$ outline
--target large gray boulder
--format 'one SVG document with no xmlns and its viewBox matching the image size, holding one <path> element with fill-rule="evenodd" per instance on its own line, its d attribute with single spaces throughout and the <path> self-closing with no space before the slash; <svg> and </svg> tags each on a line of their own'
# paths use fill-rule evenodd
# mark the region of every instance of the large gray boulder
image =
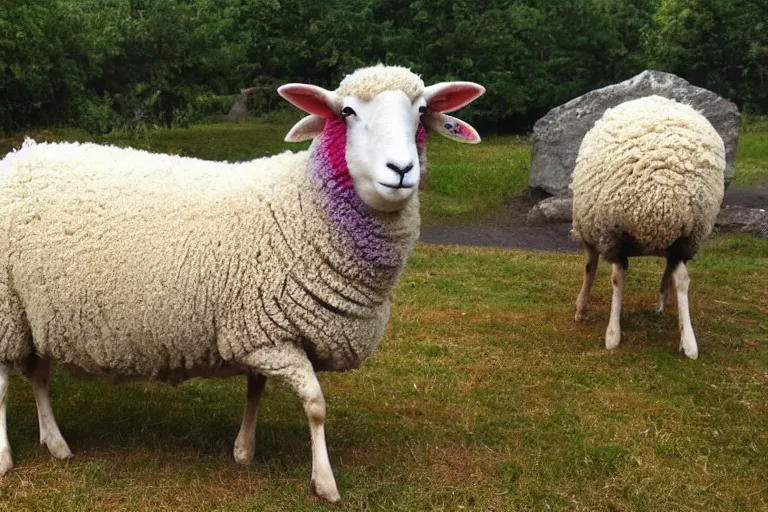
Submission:
<svg viewBox="0 0 768 512">
<path fill-rule="evenodd" d="M 734 172 L 734 160 L 738 139 L 741 116 L 736 105 L 712 92 L 696 86 L 673 74 L 650 70 L 646 70 L 631 79 L 590 92 L 552 110 L 534 125 L 532 161 L 529 182 L 530 187 L 540 189 L 557 196 L 570 195 L 568 187 L 580 144 L 585 134 L 607 109 L 629 100 L 655 94 L 689 104 L 706 116 L 724 140 L 726 152 L 725 186 L 730 185 Z"/>
</svg>

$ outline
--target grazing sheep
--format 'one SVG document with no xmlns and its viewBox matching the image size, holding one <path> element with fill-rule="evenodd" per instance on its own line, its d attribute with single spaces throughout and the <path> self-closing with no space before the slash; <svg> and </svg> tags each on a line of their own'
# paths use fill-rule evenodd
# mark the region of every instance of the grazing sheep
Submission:
<svg viewBox="0 0 768 512">
<path fill-rule="evenodd" d="M 481 86 L 461 81 L 427 86 L 406 68 L 378 66 L 362 69 L 347 77 L 336 92 L 301 83 L 283 86 L 279 91 L 288 101 L 311 114 L 292 128 L 286 140 L 315 139 L 309 150 L 234 164 L 207 161 L 92 144 L 37 144 L 29 142 L 0 162 L 0 250 L 5 268 L 0 283 L 0 475 L 13 467 L 5 421 L 9 369 L 17 363 L 32 381 L 40 421 L 40 440 L 56 458 L 72 455 L 55 422 L 46 384 L 51 362 L 110 378 L 149 378 L 177 382 L 194 377 L 247 375 L 247 399 L 243 421 L 233 449 L 239 463 L 253 460 L 258 403 L 268 377 L 279 377 L 299 395 L 309 420 L 313 457 L 311 486 L 318 496 L 332 502 L 340 500 L 326 449 L 324 430 L 326 407 L 315 371 L 353 369 L 373 353 L 389 318 L 391 294 L 419 234 L 418 180 L 426 142 L 425 126 L 466 142 L 480 142 L 471 126 L 442 114 L 470 103 L 485 91 Z"/>
<path fill-rule="evenodd" d="M 724 146 L 721 138 L 706 118 L 689 106 L 655 95 L 623 103 L 607 111 L 583 139 L 573 174 L 573 234 L 582 242 L 587 260 L 583 285 L 577 300 L 575 319 L 580 321 L 586 312 L 600 254 L 612 264 L 613 297 L 609 322 L 605 337 L 606 349 L 618 347 L 621 335 L 620 316 L 625 276 L 630 256 L 662 256 L 667 260 L 661 286 L 658 310 L 663 313 L 666 294 L 672 279 L 676 288 L 681 336 L 680 347 L 689 358 L 697 359 L 698 350 L 690 319 L 688 300 L 689 278 L 685 262 L 693 258 L 702 242 L 711 232 L 723 198 Z"/>
</svg>

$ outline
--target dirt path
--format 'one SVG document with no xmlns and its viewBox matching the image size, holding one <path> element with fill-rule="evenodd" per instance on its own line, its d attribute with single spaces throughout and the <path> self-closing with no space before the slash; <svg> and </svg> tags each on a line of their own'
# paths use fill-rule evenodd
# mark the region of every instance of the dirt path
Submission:
<svg viewBox="0 0 768 512">
<path fill-rule="evenodd" d="M 525 226 L 525 217 L 529 209 L 536 202 L 535 198 L 520 196 L 508 202 L 506 218 L 493 220 L 483 223 L 422 227 L 420 241 L 427 243 L 501 247 L 560 252 L 581 252 L 580 244 L 570 238 L 570 224 L 554 224 L 538 227 Z M 755 186 L 731 188 L 725 193 L 723 205 L 738 205 L 753 208 L 768 208 L 768 180 Z"/>
<path fill-rule="evenodd" d="M 533 227 L 525 225 L 526 216 L 531 207 L 544 197 L 530 196 L 526 193 L 506 201 L 505 217 L 480 223 L 435 226 L 422 228 L 420 240 L 425 243 L 499 247 L 564 252 L 581 252 L 579 243 L 570 238 L 570 223 L 554 224 Z"/>
<path fill-rule="evenodd" d="M 439 226 L 422 228 L 420 240 L 427 243 L 440 244 L 450 244 L 530 249 L 560 252 L 580 252 L 580 244 L 569 237 L 570 224 L 555 224 L 539 227 L 507 225 L 500 223 L 492 224 L 476 224 Z"/>
<path fill-rule="evenodd" d="M 768 208 L 768 179 L 750 187 L 732 187 L 727 190 L 722 204 L 731 206 L 736 205 L 752 208 Z"/>
</svg>

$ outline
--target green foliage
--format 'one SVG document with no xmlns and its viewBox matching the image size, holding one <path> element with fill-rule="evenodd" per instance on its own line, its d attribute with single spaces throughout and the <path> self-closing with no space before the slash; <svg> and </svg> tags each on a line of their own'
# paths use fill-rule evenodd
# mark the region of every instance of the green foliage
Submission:
<svg viewBox="0 0 768 512">
<path fill-rule="evenodd" d="M 228 9 L 230 2 L 226 0 L 206 0 L 157 2 L 145 0 L 77 0 L 77 5 L 85 12 L 99 13 L 87 17 L 91 31 L 103 30 L 113 50 L 103 61 L 103 72 L 94 85 L 113 98 L 115 109 L 121 118 L 131 123 L 167 126 L 185 126 L 194 116 L 194 104 L 202 91 L 227 92 L 228 86 L 226 79 L 234 66 L 245 58 L 244 46 L 236 39 L 232 40 L 231 35 L 236 33 L 234 16 Z"/>
<path fill-rule="evenodd" d="M 96 135 L 102 135 L 111 132 L 118 122 L 117 117 L 107 96 L 102 101 L 91 101 L 85 104 L 81 110 L 79 118 L 79 126 L 87 132 Z"/>
<path fill-rule="evenodd" d="M 12 130 L 31 125 L 66 123 L 73 120 L 79 106 L 86 94 L 86 83 L 96 73 L 86 35 L 80 29 L 79 20 L 66 9 L 52 9 L 48 0 L 31 0 L 23 2 L 7 1 L 0 2 L 0 99 L 0 130 Z"/>
<path fill-rule="evenodd" d="M 0 11 L 0 131 L 11 132 L 30 126 L 77 125 L 98 134 L 116 127 L 136 129 L 183 126 L 203 116 L 223 113 L 228 109 L 211 97 L 234 94 L 247 86 L 263 86 L 250 100 L 254 113 L 270 115 L 281 102 L 274 91 L 281 82 L 300 81 L 331 87 L 354 68 L 379 62 L 409 66 L 429 81 L 460 79 L 481 82 L 489 92 L 461 115 L 484 131 L 526 131 L 548 109 L 596 87 L 624 79 L 650 66 L 678 73 L 698 85 L 708 87 L 759 114 L 768 112 L 768 6 L 764 0 L 481 0 L 164 0 L 35 0 L 23 1 L 3 0 Z"/>
<path fill-rule="evenodd" d="M 203 116 L 214 116 L 227 114 L 232 105 L 239 99 L 239 95 L 235 94 L 224 95 L 202 94 L 195 100 L 196 111 Z"/>
<path fill-rule="evenodd" d="M 649 39 L 649 51 L 651 62 L 662 68 L 683 76 L 696 84 L 713 90 L 736 101 L 740 107 L 747 107 L 762 113 L 768 112 L 768 3 L 763 0 L 744 0 L 737 2 L 729 0 L 662 0 L 661 5 L 654 15 L 654 29 Z"/>
</svg>

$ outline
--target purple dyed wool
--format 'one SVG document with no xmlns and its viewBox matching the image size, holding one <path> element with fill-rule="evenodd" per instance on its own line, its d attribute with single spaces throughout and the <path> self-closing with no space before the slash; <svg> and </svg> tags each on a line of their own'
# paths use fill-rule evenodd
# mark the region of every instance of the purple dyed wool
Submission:
<svg viewBox="0 0 768 512">
<path fill-rule="evenodd" d="M 356 254 L 365 261 L 378 267 L 400 268 L 402 263 L 401 256 L 388 239 L 386 231 L 380 218 L 391 214 L 376 212 L 364 204 L 354 190 L 353 183 L 346 161 L 346 124 L 343 119 L 327 120 L 322 135 L 312 144 L 309 173 L 317 184 L 321 192 L 326 213 L 335 225 L 340 226 L 351 238 Z M 421 151 L 426 145 L 426 131 L 421 123 L 417 132 L 416 142 Z"/>
</svg>

